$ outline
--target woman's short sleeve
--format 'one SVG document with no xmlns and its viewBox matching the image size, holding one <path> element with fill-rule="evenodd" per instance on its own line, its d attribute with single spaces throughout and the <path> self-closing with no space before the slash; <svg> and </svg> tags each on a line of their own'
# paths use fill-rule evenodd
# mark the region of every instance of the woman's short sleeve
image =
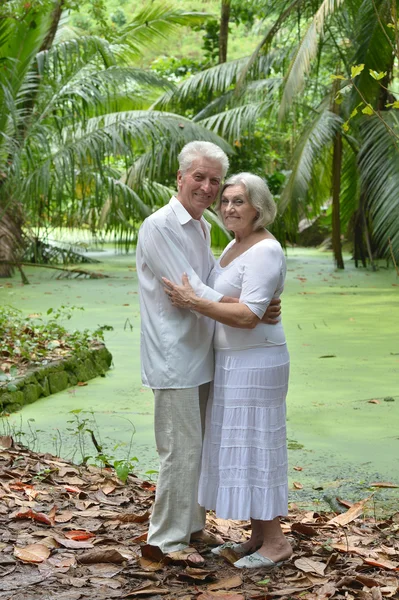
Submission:
<svg viewBox="0 0 399 600">
<path fill-rule="evenodd" d="M 274 240 L 263 240 L 248 250 L 243 257 L 243 275 L 240 302 L 246 304 L 251 311 L 261 319 L 277 290 L 281 291 L 284 277 L 283 272 L 283 267 L 285 261 L 282 249 L 279 243 Z"/>
</svg>

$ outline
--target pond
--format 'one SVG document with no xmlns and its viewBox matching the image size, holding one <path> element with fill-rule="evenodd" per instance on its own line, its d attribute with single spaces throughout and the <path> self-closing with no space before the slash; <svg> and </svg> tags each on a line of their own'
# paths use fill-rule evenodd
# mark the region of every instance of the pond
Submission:
<svg viewBox="0 0 399 600">
<path fill-rule="evenodd" d="M 299 504 L 333 502 L 337 495 L 353 500 L 360 499 L 375 491 L 374 503 L 394 506 L 399 496 L 397 489 L 368 487 L 375 482 L 399 483 L 399 325 L 398 310 L 399 280 L 394 270 L 382 267 L 376 272 L 356 268 L 347 255 L 345 272 L 334 270 L 330 254 L 311 249 L 288 248 L 288 268 L 286 288 L 283 297 L 283 317 L 292 363 L 288 405 L 289 470 L 291 500 Z M 99 325 L 112 325 L 113 331 L 106 333 L 106 344 L 113 355 L 114 367 L 105 376 L 39 401 L 2 420 L 2 432 L 21 432 L 23 440 L 36 450 L 46 451 L 79 461 L 82 454 L 94 456 L 95 450 L 88 436 L 82 440 L 78 433 L 79 422 L 88 418 L 98 440 L 102 443 L 108 455 L 123 458 L 128 452 L 138 458 L 137 469 L 140 473 L 157 470 L 157 458 L 152 427 L 153 407 L 152 391 L 142 387 L 140 377 L 139 340 L 140 324 L 134 255 L 123 255 L 108 251 L 94 255 L 103 259 L 101 264 L 86 267 L 110 275 L 108 279 L 54 279 L 54 271 L 38 268 L 25 269 L 32 285 L 22 286 L 19 275 L 10 280 L 0 280 L 0 302 L 14 306 L 27 314 L 41 312 L 66 304 L 85 308 L 75 311 L 68 328 L 95 328 Z"/>
</svg>

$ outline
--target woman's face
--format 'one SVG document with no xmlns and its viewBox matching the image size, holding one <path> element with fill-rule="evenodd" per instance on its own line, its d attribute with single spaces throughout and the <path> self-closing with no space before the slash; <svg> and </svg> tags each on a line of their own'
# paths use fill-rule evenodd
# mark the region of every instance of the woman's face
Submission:
<svg viewBox="0 0 399 600">
<path fill-rule="evenodd" d="M 258 214 L 256 209 L 249 202 L 246 191 L 242 184 L 229 186 L 223 191 L 220 208 L 223 221 L 226 228 L 236 233 L 238 232 L 249 233 L 253 231 L 253 224 Z"/>
</svg>

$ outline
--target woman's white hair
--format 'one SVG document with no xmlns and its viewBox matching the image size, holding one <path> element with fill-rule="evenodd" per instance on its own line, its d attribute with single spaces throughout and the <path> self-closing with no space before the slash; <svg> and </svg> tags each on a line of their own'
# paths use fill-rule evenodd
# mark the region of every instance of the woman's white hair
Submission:
<svg viewBox="0 0 399 600">
<path fill-rule="evenodd" d="M 243 172 L 230 176 L 224 184 L 221 190 L 217 206 L 217 211 L 220 212 L 221 202 L 225 189 L 230 186 L 241 185 L 244 187 L 248 201 L 257 210 L 258 215 L 254 222 L 254 230 L 260 229 L 265 227 L 273 222 L 276 216 L 277 210 L 276 204 L 268 187 L 266 182 L 259 176 L 247 172 Z"/>
<path fill-rule="evenodd" d="M 185 145 L 178 156 L 179 166 L 179 170 L 183 176 L 190 168 L 194 160 L 204 157 L 219 162 L 222 168 L 222 176 L 225 177 L 229 166 L 229 159 L 223 150 L 218 146 L 210 142 L 202 141 L 192 141 Z"/>
</svg>

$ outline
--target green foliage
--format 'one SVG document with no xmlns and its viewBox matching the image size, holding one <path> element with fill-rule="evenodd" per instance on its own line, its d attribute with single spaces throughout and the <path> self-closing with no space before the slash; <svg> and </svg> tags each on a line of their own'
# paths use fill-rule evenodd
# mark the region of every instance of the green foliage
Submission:
<svg viewBox="0 0 399 600">
<path fill-rule="evenodd" d="M 125 25 L 127 21 L 125 14 L 121 9 L 117 9 L 115 12 L 111 13 L 110 18 L 113 23 L 119 27 L 121 27 Z"/>
<path fill-rule="evenodd" d="M 72 437 L 76 440 L 76 452 L 78 452 L 81 463 L 86 465 L 86 463 L 99 465 L 108 468 L 113 467 L 119 479 L 125 484 L 130 473 L 133 473 L 137 465 L 138 459 L 136 456 L 132 456 L 133 439 L 136 432 L 134 425 L 129 419 L 124 418 L 131 426 L 131 434 L 129 444 L 116 444 L 110 451 L 105 447 L 101 439 L 101 434 L 93 411 L 85 411 L 82 409 L 75 409 L 69 412 L 73 417 L 66 422 L 70 425 L 67 429 Z M 87 443 L 88 439 L 90 439 L 98 454 L 92 455 L 87 454 L 88 450 Z M 114 453 L 125 446 L 124 458 L 117 458 Z"/>
<path fill-rule="evenodd" d="M 0 211 L 23 212 L 29 228 L 87 226 L 93 233 L 99 228 L 114 232 L 127 246 L 135 240 L 136 224 L 151 212 L 151 206 L 163 204 L 164 192 L 161 185 L 153 181 L 150 160 L 145 169 L 135 169 L 133 177 L 128 177 L 130 165 L 144 155 L 151 157 L 162 148 L 162 156 L 155 167 L 170 173 L 175 166 L 172 161 L 186 142 L 199 137 L 217 142 L 227 147 L 219 138 L 201 125 L 192 123 L 175 114 L 163 114 L 149 109 L 159 90 L 171 89 L 171 83 L 153 73 L 132 66 L 132 61 L 138 59 L 146 47 L 154 46 L 179 27 L 194 24 L 202 20 L 202 15 L 173 8 L 158 2 L 147 2 L 129 23 L 119 28 L 118 32 L 103 31 L 103 38 L 94 35 L 78 37 L 46 46 L 47 35 L 51 26 L 62 30 L 62 25 L 54 21 L 50 5 L 43 2 L 35 15 L 28 12 L 20 22 L 10 18 L 0 22 L 0 60 L 5 66 L 0 72 L 0 170 L 2 181 L 0 188 Z M 104 3 L 95 1 L 91 6 L 99 23 L 103 22 Z M 8 244 L 15 245 L 15 237 L 9 236 Z"/>
<path fill-rule="evenodd" d="M 104 339 L 104 332 L 111 327 L 106 325 L 98 327 L 95 331 L 85 330 L 68 331 L 62 322 L 70 319 L 74 310 L 85 310 L 81 307 L 63 305 L 57 309 L 49 308 L 47 312 L 48 319 L 44 320 L 40 314 L 25 316 L 22 312 L 10 307 L 0 307 L 0 355 L 3 361 L 0 370 L 0 381 L 11 381 L 23 370 L 28 366 L 35 366 L 46 365 L 52 360 L 58 360 L 72 355 L 77 352 L 90 349 Z"/>
<path fill-rule="evenodd" d="M 235 149 L 231 162 L 233 171 L 248 170 L 270 175 L 275 171 L 290 171 L 279 201 L 279 210 L 283 215 L 276 227 L 283 223 L 288 237 L 294 240 L 300 219 L 317 217 L 329 201 L 332 187 L 332 152 L 334 140 L 343 133 L 343 165 L 341 188 L 342 225 L 348 238 L 355 239 L 353 228 L 357 226 L 356 240 L 368 238 L 371 254 L 388 255 L 388 238 L 394 237 L 394 254 L 399 253 L 399 243 L 392 228 L 392 219 L 397 218 L 398 198 L 391 190 L 397 168 L 395 156 L 399 146 L 396 119 L 385 109 L 395 109 L 399 104 L 395 97 L 393 81 L 395 76 L 394 57 L 399 54 L 395 24 L 391 22 L 399 7 L 383 0 L 361 1 L 324 0 L 317 3 L 277 2 L 264 21 L 264 36 L 250 59 L 242 59 L 213 67 L 182 82 L 175 91 L 164 95 L 159 106 L 196 109 L 193 118 L 229 140 Z M 373 140 L 379 135 L 386 145 L 390 135 L 394 141 L 387 152 L 389 177 L 378 177 L 379 157 L 384 156 L 378 139 L 379 155 L 373 152 L 368 142 L 372 133 Z M 268 144 L 258 140 L 266 131 L 272 141 Z M 381 126 L 377 128 L 371 121 L 376 116 Z M 349 174 L 356 179 L 349 183 Z M 274 155 L 278 160 L 272 165 Z M 279 134 L 280 144 L 275 143 Z M 255 3 L 264 6 L 268 3 Z"/>
<path fill-rule="evenodd" d="M 217 63 L 219 54 L 219 39 L 220 25 L 219 20 L 213 19 L 208 19 L 206 22 L 198 27 L 197 30 L 204 32 L 202 37 L 203 41 L 202 49 L 206 60 L 209 66 Z"/>
<path fill-rule="evenodd" d="M 156 72 L 160 76 L 166 78 L 171 81 L 178 82 L 202 70 L 205 64 L 192 59 L 184 57 L 179 59 L 173 56 L 170 57 L 166 56 L 161 56 L 151 63 L 151 69 Z"/>
</svg>

